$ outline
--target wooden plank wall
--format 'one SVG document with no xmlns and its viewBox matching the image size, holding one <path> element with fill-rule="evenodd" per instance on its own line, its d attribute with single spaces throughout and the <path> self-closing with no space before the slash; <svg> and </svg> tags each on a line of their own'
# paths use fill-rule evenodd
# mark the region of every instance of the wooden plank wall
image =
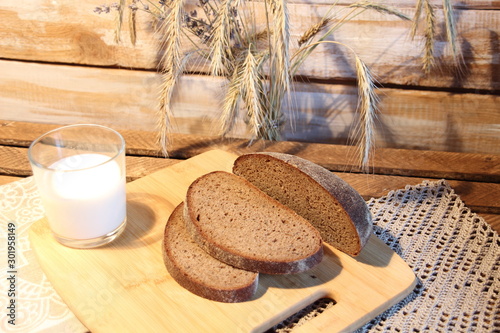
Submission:
<svg viewBox="0 0 500 333">
<path fill-rule="evenodd" d="M 71 0 L 3 0 L 0 4 L 0 119 L 5 120 L 63 124 L 89 122 L 98 123 L 121 129 L 156 130 L 156 112 L 158 88 L 162 78 L 156 73 L 157 41 L 148 15 L 139 14 L 136 46 L 131 44 L 124 29 L 121 42 L 117 44 L 114 37 L 115 28 L 114 15 L 98 15 L 92 11 L 102 0 L 77 1 Z M 465 63 L 459 74 L 445 66 L 426 76 L 421 69 L 422 37 L 413 40 L 409 37 L 410 23 L 376 12 L 365 12 L 336 32 L 333 38 L 350 46 L 371 68 L 381 88 L 377 91 L 381 101 L 376 127 L 376 147 L 385 147 L 500 154 L 500 1 L 467 0 L 454 2 L 459 45 Z M 293 126 L 287 126 L 285 136 L 291 140 L 332 143 L 347 143 L 357 121 L 357 94 L 352 54 L 340 47 L 320 47 L 298 71 L 304 80 L 295 85 L 291 103 L 286 110 L 290 119 L 293 114 Z M 198 74 L 186 74 L 174 98 L 176 132 L 206 135 L 213 134 L 225 81 L 204 75 L 206 68 L 196 68 Z M 328 10 L 330 0 L 296 0 L 289 3 L 292 36 L 296 39 Z M 437 47 L 440 63 L 450 63 L 452 58 L 447 44 L 444 40 L 443 25 L 439 24 Z M 395 7 L 412 17 L 416 0 L 380 1 Z M 433 0 L 437 19 L 442 22 L 441 0 Z M 246 137 L 243 120 L 232 136 Z M 353 2 L 340 0 L 340 8 Z"/>
</svg>

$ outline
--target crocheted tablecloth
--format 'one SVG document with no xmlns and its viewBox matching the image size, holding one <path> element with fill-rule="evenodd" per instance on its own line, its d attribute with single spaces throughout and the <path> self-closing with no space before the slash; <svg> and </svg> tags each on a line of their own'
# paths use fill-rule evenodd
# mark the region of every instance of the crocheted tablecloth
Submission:
<svg viewBox="0 0 500 333">
<path fill-rule="evenodd" d="M 498 234 L 480 217 L 470 211 L 446 181 L 428 182 L 391 192 L 387 196 L 367 201 L 374 217 L 375 233 L 411 266 L 419 281 L 414 291 L 405 299 L 365 325 L 357 332 L 451 332 L 491 332 L 500 331 L 500 239 Z M 7 241 L 10 227 L 14 226 L 16 258 L 15 268 L 16 313 L 15 326 L 8 323 L 9 317 L 4 314 L 0 325 L 0 331 L 33 332 L 86 332 L 85 328 L 76 318 L 53 289 L 38 264 L 28 241 L 28 230 L 32 223 L 43 217 L 44 213 L 32 177 L 0 186 L 0 224 L 3 245 L 0 249 L 2 259 L 0 297 L 1 304 L 9 304 L 9 275 Z M 325 307 L 335 305 L 321 304 L 310 309 L 296 318 L 276 327 L 277 332 L 293 331 L 293 327 L 320 314 Z"/>
<path fill-rule="evenodd" d="M 407 332 L 492 332 L 500 330 L 500 236 L 482 218 L 470 211 L 445 181 L 425 182 L 418 186 L 409 186 L 403 190 L 395 191 L 382 198 L 369 200 L 369 204 L 375 220 L 375 233 L 408 263 L 415 273 L 419 281 L 413 293 L 404 300 L 367 324 L 360 331 L 384 332 L 388 331 Z"/>
</svg>

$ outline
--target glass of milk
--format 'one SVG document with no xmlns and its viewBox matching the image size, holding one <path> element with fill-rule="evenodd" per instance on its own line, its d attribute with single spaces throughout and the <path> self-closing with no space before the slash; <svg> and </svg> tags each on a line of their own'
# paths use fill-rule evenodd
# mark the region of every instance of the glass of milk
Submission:
<svg viewBox="0 0 500 333">
<path fill-rule="evenodd" d="M 126 198 L 125 141 L 119 133 L 107 127 L 89 124 L 63 126 L 37 138 L 29 147 L 28 154 L 36 184 L 45 210 L 46 216 L 55 239 L 64 245 L 75 248 L 88 248 L 100 246 L 111 242 L 124 230 L 126 223 Z"/>
</svg>

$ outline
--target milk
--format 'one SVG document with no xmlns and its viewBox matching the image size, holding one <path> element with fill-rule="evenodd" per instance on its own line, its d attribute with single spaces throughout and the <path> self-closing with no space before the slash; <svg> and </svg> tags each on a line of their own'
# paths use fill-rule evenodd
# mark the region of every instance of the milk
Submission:
<svg viewBox="0 0 500 333">
<path fill-rule="evenodd" d="M 91 153 L 71 156 L 62 159 L 50 165 L 49 169 L 39 169 L 35 174 L 39 182 L 39 191 L 46 211 L 46 215 L 53 232 L 62 237 L 76 239 L 90 239 L 105 235 L 113 231 L 124 222 L 126 215 L 126 202 L 125 175 L 121 172 L 119 164 L 115 160 L 109 161 L 109 157 L 104 155 Z"/>
</svg>

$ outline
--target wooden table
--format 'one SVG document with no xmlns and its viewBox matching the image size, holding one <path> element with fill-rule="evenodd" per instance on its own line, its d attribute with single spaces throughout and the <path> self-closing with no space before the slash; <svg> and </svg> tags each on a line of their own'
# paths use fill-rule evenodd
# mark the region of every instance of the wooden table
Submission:
<svg viewBox="0 0 500 333">
<path fill-rule="evenodd" d="M 425 180 L 446 179 L 455 191 L 470 209 L 484 218 L 496 231 L 500 233 L 500 155 L 392 149 L 375 149 L 369 173 L 362 173 L 356 163 L 355 149 L 349 146 L 294 142 L 257 142 L 249 146 L 248 141 L 241 139 L 224 139 L 191 135 L 172 134 L 169 158 L 163 158 L 156 142 L 156 134 L 151 132 L 125 130 L 120 131 L 126 140 L 127 148 L 127 180 L 131 181 L 145 176 L 155 171 L 211 149 L 222 149 L 240 154 L 258 151 L 275 151 L 288 153 L 303 157 L 321 165 L 334 172 L 349 183 L 366 199 L 386 195 L 389 191 L 403 188 L 407 185 L 416 185 Z M 32 175 L 27 156 L 28 145 L 40 135 L 61 125 L 54 125 L 23 122 L 0 121 L 0 185 Z"/>
</svg>

